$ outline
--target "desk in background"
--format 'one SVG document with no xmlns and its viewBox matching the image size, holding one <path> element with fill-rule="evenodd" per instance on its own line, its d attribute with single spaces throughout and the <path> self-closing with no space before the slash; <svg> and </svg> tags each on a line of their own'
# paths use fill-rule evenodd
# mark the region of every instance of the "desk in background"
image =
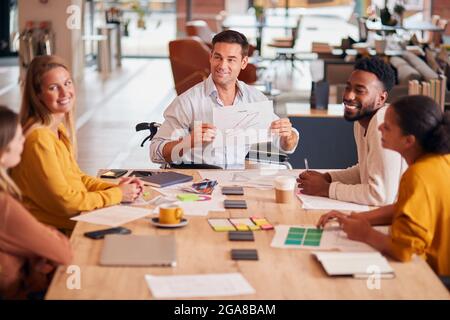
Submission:
<svg viewBox="0 0 450 320">
<path fill-rule="evenodd" d="M 369 290 L 365 279 L 356 279 L 349 277 L 328 277 L 318 261 L 308 251 L 296 249 L 281 249 L 269 247 L 275 231 L 255 231 L 255 242 L 232 242 L 228 241 L 226 232 L 214 232 L 204 217 L 188 217 L 189 223 L 186 227 L 179 229 L 155 229 L 145 218 L 123 225 L 137 235 L 156 235 L 175 234 L 177 246 L 177 266 L 172 268 L 152 267 L 99 267 L 99 258 L 104 240 L 93 240 L 83 236 L 84 232 L 102 229 L 102 226 L 78 222 L 71 237 L 74 254 L 73 264 L 81 268 L 81 289 L 68 289 L 66 283 L 69 276 L 64 266 L 58 267 L 45 299 L 153 299 L 144 278 L 145 274 L 160 275 L 179 275 L 240 272 L 255 290 L 256 294 L 230 297 L 211 297 L 215 299 L 410 299 L 449 299 L 450 295 L 424 260 L 418 260 L 408 263 L 390 262 L 396 273 L 395 279 L 381 280 L 381 290 Z M 323 211 L 314 212 L 302 210 L 299 202 L 288 204 L 275 204 L 273 190 L 262 190 L 245 188 L 245 197 L 249 210 L 230 210 L 210 213 L 207 218 L 226 218 L 249 217 L 254 215 L 265 216 L 272 224 L 315 224 Z M 233 261 L 230 257 L 231 248 L 257 248 L 260 261 Z M 192 174 L 197 181 L 201 178 L 196 171 L 184 171 L 183 173 Z M 158 194 L 155 190 L 149 190 L 154 197 Z"/>
<path fill-rule="evenodd" d="M 263 34 L 264 28 L 286 29 L 286 31 L 294 29 L 297 27 L 297 19 L 293 17 L 287 16 L 275 16 L 269 15 L 265 17 L 265 21 L 261 22 L 257 21 L 255 15 L 231 15 L 226 17 L 222 23 L 223 29 L 236 29 L 251 28 L 256 29 L 257 35 L 257 44 L 256 48 L 258 51 L 260 56 L 262 56 L 262 48 Z"/>
<path fill-rule="evenodd" d="M 357 154 L 353 131 L 353 122 L 346 121 L 343 117 L 344 110 L 342 104 L 329 104 L 327 110 L 321 110 L 311 109 L 309 104 L 305 103 L 286 103 L 287 115 L 288 116 L 294 128 L 298 130 L 300 134 L 299 144 L 295 152 L 289 155 L 289 161 L 294 169 L 304 169 L 304 158 L 307 158 L 311 169 L 322 169 L 329 168 L 342 169 L 353 165 L 357 163 Z"/>
</svg>

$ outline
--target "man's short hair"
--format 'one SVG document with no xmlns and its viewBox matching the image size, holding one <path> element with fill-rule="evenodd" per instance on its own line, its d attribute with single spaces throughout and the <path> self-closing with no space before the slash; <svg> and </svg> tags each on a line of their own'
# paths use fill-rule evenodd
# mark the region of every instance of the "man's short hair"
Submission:
<svg viewBox="0 0 450 320">
<path fill-rule="evenodd" d="M 242 50 L 241 49 L 243 58 L 244 57 L 248 55 L 249 45 L 247 38 L 243 34 L 233 30 L 226 30 L 217 34 L 213 37 L 212 42 L 213 48 L 216 43 L 235 43 L 240 45 Z"/>
<path fill-rule="evenodd" d="M 355 65 L 354 70 L 359 70 L 368 72 L 372 73 L 377 76 L 378 80 L 383 83 L 385 90 L 389 93 L 393 87 L 395 83 L 395 73 L 392 67 L 388 64 L 378 57 L 371 57 L 369 58 L 364 58 L 357 61 Z"/>
</svg>

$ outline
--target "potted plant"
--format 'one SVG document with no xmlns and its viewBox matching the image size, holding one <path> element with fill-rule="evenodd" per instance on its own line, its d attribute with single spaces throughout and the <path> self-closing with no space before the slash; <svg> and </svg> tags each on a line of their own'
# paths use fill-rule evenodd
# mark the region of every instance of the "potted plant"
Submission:
<svg viewBox="0 0 450 320">
<path fill-rule="evenodd" d="M 254 5 L 255 13 L 256 18 L 259 23 L 263 23 L 264 21 L 264 7 L 261 5 Z"/>
<path fill-rule="evenodd" d="M 134 1 L 131 7 L 133 10 L 134 11 L 138 14 L 137 27 L 141 29 L 146 29 L 145 18 L 146 11 L 145 13 L 145 11 L 139 3 L 138 1 Z"/>
</svg>

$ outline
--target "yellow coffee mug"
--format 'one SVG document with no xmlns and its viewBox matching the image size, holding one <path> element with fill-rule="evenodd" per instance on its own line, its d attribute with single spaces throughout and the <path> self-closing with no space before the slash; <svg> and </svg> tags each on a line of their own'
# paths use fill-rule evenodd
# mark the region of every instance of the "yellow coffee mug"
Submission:
<svg viewBox="0 0 450 320">
<path fill-rule="evenodd" d="M 176 205 L 172 204 L 167 204 L 169 205 L 164 205 L 160 207 L 159 212 L 159 223 L 164 224 L 179 224 L 183 215 L 183 209 Z"/>
</svg>

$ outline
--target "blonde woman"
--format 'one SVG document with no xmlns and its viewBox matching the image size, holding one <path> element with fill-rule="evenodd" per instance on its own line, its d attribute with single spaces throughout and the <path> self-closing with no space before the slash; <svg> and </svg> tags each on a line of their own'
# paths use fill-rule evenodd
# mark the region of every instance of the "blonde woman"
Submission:
<svg viewBox="0 0 450 320">
<path fill-rule="evenodd" d="M 19 202 L 20 198 L 20 191 L 7 174 L 8 169 L 18 164 L 21 158 L 24 140 L 18 116 L 6 107 L 0 106 L 0 298 L 26 298 L 28 294 L 44 291 L 48 285 L 53 271 L 58 264 L 70 264 L 72 255 L 69 241 L 65 236 L 56 230 L 51 229 L 38 222 Z"/>
<path fill-rule="evenodd" d="M 75 90 L 69 69 L 61 59 L 55 56 L 39 56 L 32 61 L 27 72 L 20 115 L 20 119 L 26 139 L 21 163 L 11 171 L 11 176 L 23 193 L 23 203 L 36 218 L 46 224 L 52 225 L 62 230 L 72 230 L 75 223 L 69 219 L 78 213 L 117 204 L 122 201 L 127 202 L 134 201 L 142 191 L 142 183 L 136 178 L 123 179 L 119 185 L 105 182 L 101 180 L 87 175 L 81 171 L 75 159 L 76 149 L 76 139 L 74 131 L 73 118 L 76 96 Z"/>
</svg>

